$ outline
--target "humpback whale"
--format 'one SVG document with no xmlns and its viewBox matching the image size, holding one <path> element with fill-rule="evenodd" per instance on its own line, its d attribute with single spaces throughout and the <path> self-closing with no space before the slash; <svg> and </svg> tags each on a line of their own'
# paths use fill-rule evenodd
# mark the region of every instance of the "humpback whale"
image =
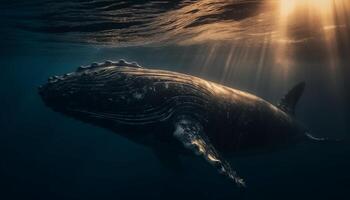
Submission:
<svg viewBox="0 0 350 200">
<path fill-rule="evenodd" d="M 276 106 L 254 95 L 193 76 L 180 73 L 162 70 L 144 68 L 137 64 L 121 60 L 116 62 L 108 61 L 101 63 L 94 63 L 89 66 L 80 67 L 74 72 L 59 76 L 50 77 L 45 85 L 39 87 L 39 93 L 46 105 L 56 111 L 85 122 L 106 128 L 134 142 L 151 147 L 157 156 L 164 161 L 171 159 L 176 160 L 179 155 L 193 155 L 201 156 L 208 163 L 216 168 L 218 172 L 233 181 L 239 186 L 245 186 L 244 180 L 239 176 L 226 159 L 229 156 L 244 152 L 259 152 L 275 150 L 298 143 L 305 140 L 319 140 L 309 134 L 307 130 L 294 118 L 296 105 L 303 92 L 305 86 L 304 82 L 297 84 L 291 91 L 286 94 Z"/>
</svg>

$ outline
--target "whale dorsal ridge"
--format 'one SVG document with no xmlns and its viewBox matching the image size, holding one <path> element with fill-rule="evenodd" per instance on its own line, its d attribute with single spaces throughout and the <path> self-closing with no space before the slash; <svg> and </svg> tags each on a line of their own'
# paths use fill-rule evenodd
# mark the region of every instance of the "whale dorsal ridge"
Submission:
<svg viewBox="0 0 350 200">
<path fill-rule="evenodd" d="M 289 114 L 294 115 L 295 113 L 295 107 L 303 92 L 305 88 L 305 82 L 301 82 L 295 86 L 282 98 L 278 104 L 278 107 L 285 112 Z"/>
</svg>

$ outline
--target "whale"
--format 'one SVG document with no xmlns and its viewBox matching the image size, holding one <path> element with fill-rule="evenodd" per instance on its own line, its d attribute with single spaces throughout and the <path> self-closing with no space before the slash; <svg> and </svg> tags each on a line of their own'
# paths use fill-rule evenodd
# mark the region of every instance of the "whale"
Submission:
<svg viewBox="0 0 350 200">
<path fill-rule="evenodd" d="M 263 99 L 252 94 L 193 76 L 181 73 L 139 66 L 135 61 L 130 63 L 124 60 L 117 61 L 107 61 L 79 67 L 73 72 L 58 76 L 50 77 L 46 83 L 39 87 L 39 93 L 44 103 L 53 110 L 81 121 L 105 128 L 134 142 L 152 148 L 162 163 L 174 165 L 179 162 L 179 155 L 193 155 L 201 157 L 221 174 L 241 187 L 245 187 L 245 182 L 227 160 L 231 156 L 241 153 L 275 151 L 308 140 L 324 140 L 310 135 L 308 130 L 295 118 L 295 108 L 305 88 L 305 82 L 301 82 L 294 87 L 275 105 Z"/>
</svg>

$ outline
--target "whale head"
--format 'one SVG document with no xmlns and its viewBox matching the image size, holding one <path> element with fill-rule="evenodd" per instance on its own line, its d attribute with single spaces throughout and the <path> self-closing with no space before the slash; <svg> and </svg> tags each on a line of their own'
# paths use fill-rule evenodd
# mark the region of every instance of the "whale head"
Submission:
<svg viewBox="0 0 350 200">
<path fill-rule="evenodd" d="M 126 73 L 122 73 L 123 69 L 137 70 L 142 68 L 135 63 L 129 63 L 123 60 L 118 62 L 107 61 L 103 63 L 93 63 L 92 65 L 84 67 L 80 67 L 74 72 L 58 76 L 54 76 L 49 78 L 47 83 L 39 87 L 39 93 L 46 105 L 56 111 L 82 120 L 92 118 L 114 119 L 118 113 L 119 115 L 127 103 L 133 103 L 130 92 L 133 90 L 131 82 L 134 80 Z"/>
</svg>

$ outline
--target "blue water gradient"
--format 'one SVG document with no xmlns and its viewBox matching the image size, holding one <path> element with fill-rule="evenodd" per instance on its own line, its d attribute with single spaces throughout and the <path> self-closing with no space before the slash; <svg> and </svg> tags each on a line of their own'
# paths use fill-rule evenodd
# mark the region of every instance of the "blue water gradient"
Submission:
<svg viewBox="0 0 350 200">
<path fill-rule="evenodd" d="M 22 30 L 12 26 L 15 18 L 5 18 L 6 13 L 13 14 L 17 10 L 5 10 L 1 18 L 2 28 L 1 32 L 0 72 L 0 200 L 23 199 L 60 199 L 187 199 L 219 200 L 232 199 L 349 199 L 350 173 L 350 144 L 303 144 L 274 153 L 229 159 L 237 170 L 247 181 L 247 189 L 240 189 L 220 176 L 201 159 L 192 157 L 182 157 L 185 168 L 182 172 L 174 172 L 163 167 L 153 154 L 152 150 L 135 144 L 109 131 L 65 117 L 45 107 L 37 92 L 37 87 L 46 81 L 47 77 L 72 71 L 81 65 L 86 65 L 97 61 L 125 59 L 129 61 L 136 61 L 143 66 L 172 70 L 187 73 L 205 78 L 256 94 L 272 102 L 276 102 L 292 85 L 301 80 L 306 80 L 307 88 L 297 108 L 297 118 L 317 135 L 335 138 L 349 138 L 349 109 L 350 105 L 347 96 L 349 76 L 336 86 L 329 85 L 329 80 L 321 59 L 302 60 L 300 66 L 295 68 L 291 76 L 282 83 L 268 71 L 262 73 L 258 80 L 254 71 L 243 63 L 239 67 L 247 70 L 231 79 L 222 80 L 221 78 L 225 55 L 229 54 L 229 49 L 223 47 L 206 72 L 199 67 L 206 64 L 198 59 L 206 45 L 147 47 L 143 46 L 127 47 L 112 47 L 93 44 L 78 44 L 52 41 L 52 35 Z M 348 73 L 349 63 L 345 59 L 340 67 Z"/>
</svg>

